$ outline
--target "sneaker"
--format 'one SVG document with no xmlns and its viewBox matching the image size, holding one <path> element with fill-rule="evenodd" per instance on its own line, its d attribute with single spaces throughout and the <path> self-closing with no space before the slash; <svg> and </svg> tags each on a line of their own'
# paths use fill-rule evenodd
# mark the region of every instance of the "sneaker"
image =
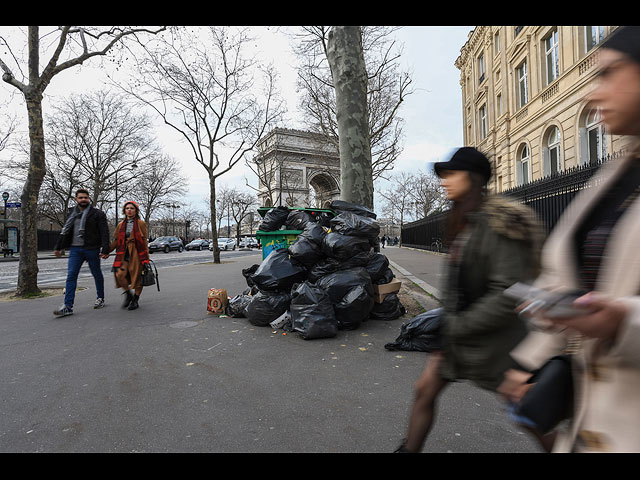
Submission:
<svg viewBox="0 0 640 480">
<path fill-rule="evenodd" d="M 63 304 L 61 307 L 56 310 L 53 311 L 54 315 L 62 317 L 62 316 L 66 316 L 74 314 L 73 313 L 73 309 Z"/>
<path fill-rule="evenodd" d="M 103 299 L 101 298 L 97 298 L 94 304 L 94 307 L 92 308 L 96 309 L 103 308 L 105 305 L 105 303 Z"/>
</svg>

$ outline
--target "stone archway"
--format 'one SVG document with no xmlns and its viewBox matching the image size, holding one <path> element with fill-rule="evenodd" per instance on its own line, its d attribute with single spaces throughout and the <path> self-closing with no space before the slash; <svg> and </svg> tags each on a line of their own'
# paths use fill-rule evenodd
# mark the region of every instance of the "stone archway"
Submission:
<svg viewBox="0 0 640 480">
<path fill-rule="evenodd" d="M 335 178 L 327 172 L 311 172 L 308 178 L 310 205 L 315 208 L 327 208 L 331 201 L 339 197 L 340 191 L 339 186 Z"/>
</svg>

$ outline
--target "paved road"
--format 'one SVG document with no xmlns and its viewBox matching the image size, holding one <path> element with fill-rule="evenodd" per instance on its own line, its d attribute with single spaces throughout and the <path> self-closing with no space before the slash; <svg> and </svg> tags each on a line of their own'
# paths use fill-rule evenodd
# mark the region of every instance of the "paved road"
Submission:
<svg viewBox="0 0 640 480">
<path fill-rule="evenodd" d="M 38 286 L 65 285 L 68 257 L 56 258 L 49 252 L 44 252 L 39 255 L 38 266 Z M 184 251 L 180 253 L 176 251 L 168 253 L 158 252 L 151 254 L 150 258 L 155 262 L 157 268 L 172 266 L 184 265 L 212 261 L 212 252 L 206 250 L 202 251 Z M 18 276 L 18 261 L 1 261 L 0 266 L 0 293 L 16 289 Z M 221 261 L 248 255 L 255 255 L 259 250 L 221 251 Z M 108 260 L 102 260 L 102 270 L 105 278 L 112 278 L 111 268 L 113 263 L 114 255 Z M 88 266 L 85 262 L 82 267 L 79 278 L 91 278 L 91 274 Z"/>
<path fill-rule="evenodd" d="M 226 252 L 222 264 L 202 263 L 160 267 L 161 291 L 145 288 L 138 311 L 120 310 L 120 299 L 108 295 L 106 308 L 92 310 L 95 293 L 91 277 L 82 277 L 73 316 L 54 318 L 50 312 L 60 304 L 60 295 L 0 303 L 0 383 L 3 387 L 0 414 L 0 452 L 391 452 L 404 436 L 413 386 L 429 356 L 421 352 L 387 351 L 383 345 L 397 338 L 403 320 L 366 322 L 358 330 L 342 331 L 334 338 L 305 341 L 298 335 L 251 325 L 247 319 L 211 316 L 205 311 L 208 288 L 226 288 L 231 296 L 247 288 L 241 270 L 261 260 L 259 253 Z M 439 401 L 439 418 L 423 451 L 427 452 L 539 452 L 533 441 L 506 418 L 501 402 L 493 395 L 461 381 L 448 387 Z M 153 255 L 168 262 L 172 256 L 184 261 L 193 254 Z M 417 251 L 413 256 L 415 265 L 426 259 Z"/>
</svg>

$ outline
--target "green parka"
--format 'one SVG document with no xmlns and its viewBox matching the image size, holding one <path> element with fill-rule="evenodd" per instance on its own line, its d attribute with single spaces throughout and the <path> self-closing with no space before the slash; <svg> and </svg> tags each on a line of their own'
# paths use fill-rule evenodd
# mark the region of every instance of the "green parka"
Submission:
<svg viewBox="0 0 640 480">
<path fill-rule="evenodd" d="M 439 374 L 447 380 L 468 379 L 485 389 L 495 390 L 503 380 L 503 373 L 514 365 L 509 353 L 527 334 L 526 323 L 513 311 L 518 303 L 502 294 L 505 289 L 517 282 L 530 282 L 538 275 L 540 249 L 543 238 L 542 230 L 530 209 L 504 197 L 491 195 L 486 199 L 479 211 L 469 214 L 467 227 L 457 238 L 450 254 L 443 306 L 445 310 L 444 325 L 444 360 Z"/>
</svg>

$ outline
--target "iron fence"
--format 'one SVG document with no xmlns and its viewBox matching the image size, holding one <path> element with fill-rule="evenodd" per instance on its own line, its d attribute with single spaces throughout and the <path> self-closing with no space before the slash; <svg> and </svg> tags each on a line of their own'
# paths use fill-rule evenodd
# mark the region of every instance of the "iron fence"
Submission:
<svg viewBox="0 0 640 480">
<path fill-rule="evenodd" d="M 547 176 L 532 182 L 500 192 L 501 194 L 514 199 L 530 207 L 535 212 L 545 229 L 547 234 L 551 231 L 566 208 L 580 191 L 593 186 L 592 176 L 604 163 L 613 158 L 618 158 L 624 155 L 624 151 L 619 151 L 602 159 Z M 429 250 L 436 250 L 437 241 L 444 241 L 447 212 L 439 212 L 420 220 L 404 225 L 402 229 L 401 237 L 403 246 Z M 440 251 L 446 251 L 446 244 Z"/>
</svg>

